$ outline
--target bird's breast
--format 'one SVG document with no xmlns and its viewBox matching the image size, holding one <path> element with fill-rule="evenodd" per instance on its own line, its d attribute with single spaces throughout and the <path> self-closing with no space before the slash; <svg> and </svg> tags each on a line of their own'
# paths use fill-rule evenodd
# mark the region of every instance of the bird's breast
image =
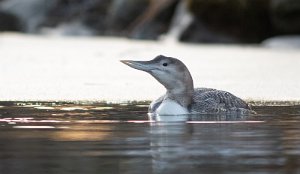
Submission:
<svg viewBox="0 0 300 174">
<path fill-rule="evenodd" d="M 156 108 L 155 114 L 162 115 L 180 115 L 189 114 L 188 110 L 175 101 L 170 99 L 166 99 L 168 100 L 164 100 L 157 109 Z"/>
</svg>

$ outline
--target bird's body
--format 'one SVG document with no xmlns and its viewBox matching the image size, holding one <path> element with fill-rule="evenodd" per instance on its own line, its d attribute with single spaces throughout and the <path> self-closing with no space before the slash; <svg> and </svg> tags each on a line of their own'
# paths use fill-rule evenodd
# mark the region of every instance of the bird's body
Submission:
<svg viewBox="0 0 300 174">
<path fill-rule="evenodd" d="M 150 61 L 135 61 L 123 60 L 122 62 L 133 68 L 147 72 L 159 81 L 167 90 L 166 94 L 151 103 L 149 107 L 149 113 L 160 115 L 179 115 L 186 114 L 209 113 L 230 113 L 234 112 L 239 113 L 251 113 L 253 112 L 250 107 L 246 102 L 239 98 L 228 92 L 209 88 L 193 88 L 193 80 L 186 66 L 179 60 L 174 58 L 162 56 L 161 55 Z"/>
<path fill-rule="evenodd" d="M 228 92 L 209 88 L 195 88 L 193 94 L 193 99 L 191 104 L 187 109 L 187 113 L 189 114 L 206 113 L 230 113 L 234 112 L 239 113 L 254 113 L 251 109 L 251 108 L 246 102 L 239 98 Z M 165 101 L 166 95 L 164 95 L 159 98 L 151 103 L 148 110 L 149 113 L 155 113 L 161 104 Z"/>
</svg>

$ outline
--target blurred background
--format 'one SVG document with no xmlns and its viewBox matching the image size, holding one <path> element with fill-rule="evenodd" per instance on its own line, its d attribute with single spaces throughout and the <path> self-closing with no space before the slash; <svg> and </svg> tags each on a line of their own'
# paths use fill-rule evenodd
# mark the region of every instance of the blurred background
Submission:
<svg viewBox="0 0 300 174">
<path fill-rule="evenodd" d="M 152 100 L 164 92 L 164 88 L 149 75 L 130 69 L 119 62 L 119 59 L 149 60 L 160 54 L 181 59 L 189 68 L 193 76 L 196 87 L 204 86 L 229 91 L 244 99 L 253 100 L 299 100 L 300 96 L 299 90 L 300 83 L 297 78 L 299 74 L 300 56 L 300 0 L 0 0 L 0 72 L 1 76 L 0 99 L 25 101 L 30 100 L 86 100 L 105 101 Z"/>
<path fill-rule="evenodd" d="M 296 38 L 300 31 L 300 0 L 186 0 L 49 0 L 0 0 L 0 31 L 15 31 L 25 33 L 47 35 L 100 36 L 115 36 L 126 37 L 135 39 L 154 40 L 165 38 L 172 38 L 183 42 L 204 43 L 261 43 L 270 38 L 281 36 L 288 36 L 288 38 Z"/>
</svg>

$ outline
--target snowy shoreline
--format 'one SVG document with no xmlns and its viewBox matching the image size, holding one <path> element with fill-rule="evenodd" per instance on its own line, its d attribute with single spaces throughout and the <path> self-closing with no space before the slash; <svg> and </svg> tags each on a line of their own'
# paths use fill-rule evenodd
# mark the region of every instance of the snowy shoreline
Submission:
<svg viewBox="0 0 300 174">
<path fill-rule="evenodd" d="M 136 41 L 123 38 L 97 37 L 58 37 L 26 35 L 11 33 L 1 33 L 0 38 L 0 72 L 1 76 L 0 95 L 0 101 L 100 101 L 115 102 L 152 100 L 164 93 L 164 88 L 149 75 L 129 68 L 118 61 L 122 59 L 148 60 L 160 54 L 180 58 L 190 70 L 194 80 L 195 87 L 209 87 L 228 91 L 244 99 L 252 101 L 300 101 L 300 82 L 299 78 L 300 70 L 300 49 L 274 49 L 255 46 L 188 44 L 166 41 Z"/>
</svg>

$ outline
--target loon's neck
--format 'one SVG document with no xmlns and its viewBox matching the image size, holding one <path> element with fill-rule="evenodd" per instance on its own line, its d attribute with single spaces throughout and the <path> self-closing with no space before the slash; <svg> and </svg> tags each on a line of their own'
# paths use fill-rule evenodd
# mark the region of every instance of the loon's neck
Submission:
<svg viewBox="0 0 300 174">
<path fill-rule="evenodd" d="M 184 78 L 182 78 L 177 81 L 171 85 L 164 85 L 167 90 L 166 94 L 166 98 L 170 99 L 175 101 L 185 108 L 187 108 L 191 105 L 193 97 L 194 89 L 193 80 L 191 75 L 187 68 L 184 72 Z"/>
<path fill-rule="evenodd" d="M 179 104 L 185 108 L 188 108 L 192 102 L 192 101 L 194 90 L 193 86 L 191 87 L 182 89 L 168 90 L 167 90 L 166 94 L 166 98 L 164 99 L 170 99 L 175 101 Z"/>
<path fill-rule="evenodd" d="M 159 107 L 157 108 L 156 113 L 156 114 L 161 115 L 182 115 L 189 114 L 189 106 L 190 106 L 192 102 L 192 98 L 194 90 L 192 89 L 185 88 L 184 90 L 177 90 L 179 89 L 173 90 L 167 90 L 165 97 Z"/>
</svg>

